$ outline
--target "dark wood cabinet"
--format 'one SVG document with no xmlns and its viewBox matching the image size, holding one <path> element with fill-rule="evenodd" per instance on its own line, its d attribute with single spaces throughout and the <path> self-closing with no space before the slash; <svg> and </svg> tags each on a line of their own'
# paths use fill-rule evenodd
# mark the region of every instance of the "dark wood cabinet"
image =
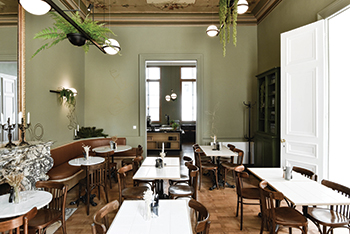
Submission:
<svg viewBox="0 0 350 234">
<path fill-rule="evenodd" d="M 280 167 L 280 68 L 277 67 L 260 74 L 256 76 L 258 81 L 258 92 L 257 113 L 257 131 L 254 138 L 254 148 L 255 146 L 254 155 L 254 165 L 264 167 Z"/>
</svg>

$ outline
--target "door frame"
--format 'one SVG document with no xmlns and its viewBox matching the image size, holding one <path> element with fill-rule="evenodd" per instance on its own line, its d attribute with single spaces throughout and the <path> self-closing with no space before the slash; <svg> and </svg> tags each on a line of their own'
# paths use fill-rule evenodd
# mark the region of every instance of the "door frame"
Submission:
<svg viewBox="0 0 350 234">
<path fill-rule="evenodd" d="M 143 139 L 143 143 L 146 153 L 147 151 L 147 147 L 146 108 L 146 61 L 164 61 L 187 60 L 196 60 L 197 62 L 197 99 L 196 132 L 196 141 L 201 140 L 203 125 L 204 123 L 202 115 L 198 114 L 203 112 L 203 95 L 204 65 L 203 54 L 139 54 L 139 127 L 139 134 Z"/>
</svg>

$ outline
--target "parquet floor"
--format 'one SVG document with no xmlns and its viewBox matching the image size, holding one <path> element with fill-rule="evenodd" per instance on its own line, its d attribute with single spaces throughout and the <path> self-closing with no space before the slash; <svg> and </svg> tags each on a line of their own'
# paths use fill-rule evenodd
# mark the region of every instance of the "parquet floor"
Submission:
<svg viewBox="0 0 350 234">
<path fill-rule="evenodd" d="M 235 217 L 236 209 L 236 193 L 235 189 L 227 188 L 222 188 L 211 191 L 208 188 L 213 184 L 208 176 L 204 176 L 201 189 L 198 193 L 198 200 L 206 206 L 209 210 L 211 223 L 210 234 L 225 234 L 238 233 L 242 234 L 251 233 L 259 233 L 261 219 L 257 216 L 261 208 L 257 205 L 250 205 L 244 206 L 243 230 L 240 232 L 240 217 Z M 101 201 L 96 198 L 93 200 L 98 204 L 95 208 L 90 206 L 90 215 L 86 216 L 86 206 L 81 203 L 78 209 L 67 221 L 67 234 L 84 234 L 91 233 L 91 226 L 93 214 L 106 203 L 103 192 L 101 194 Z M 113 180 L 113 187 L 108 191 L 109 201 L 118 199 L 118 186 Z M 67 207 L 76 207 L 68 204 L 69 202 L 76 199 L 78 195 L 78 189 L 77 186 L 68 192 L 67 201 Z M 314 224 L 309 220 L 309 233 L 314 234 L 318 233 Z M 183 154 L 190 156 L 193 155 L 191 148 L 183 147 Z M 251 177 L 249 183 L 258 185 L 258 181 Z M 279 231 L 279 233 L 288 233 L 288 228 L 284 228 Z M 298 229 L 293 229 L 293 233 L 301 233 Z M 233 179 L 230 175 L 229 182 L 233 185 Z M 128 180 L 129 186 L 131 186 L 131 174 Z M 61 234 L 62 232 L 60 228 L 56 233 Z M 268 233 L 266 230 L 264 233 Z"/>
</svg>

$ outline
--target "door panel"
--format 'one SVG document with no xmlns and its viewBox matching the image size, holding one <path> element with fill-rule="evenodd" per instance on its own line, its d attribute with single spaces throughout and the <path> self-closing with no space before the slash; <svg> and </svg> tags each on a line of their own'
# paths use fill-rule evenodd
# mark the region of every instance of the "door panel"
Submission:
<svg viewBox="0 0 350 234">
<path fill-rule="evenodd" d="M 326 158 L 327 140 L 327 113 L 326 108 L 327 100 L 325 64 L 325 51 L 324 20 L 322 20 L 285 33 L 281 34 L 281 140 L 281 165 L 285 165 L 287 162 L 293 165 L 307 168 L 316 172 L 321 180 L 327 173 Z"/>
</svg>

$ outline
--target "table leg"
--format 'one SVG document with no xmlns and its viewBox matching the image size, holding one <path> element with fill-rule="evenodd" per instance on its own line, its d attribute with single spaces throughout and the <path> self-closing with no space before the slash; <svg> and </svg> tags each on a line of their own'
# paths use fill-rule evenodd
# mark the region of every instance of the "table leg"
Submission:
<svg viewBox="0 0 350 234">
<path fill-rule="evenodd" d="M 216 161 L 218 169 L 218 174 L 217 172 L 218 179 L 218 183 L 219 187 L 224 187 L 224 181 L 221 176 L 221 167 L 222 169 L 220 159 L 221 158 L 219 155 L 217 158 L 216 156 Z M 213 179 L 213 186 L 208 189 L 211 190 L 212 190 L 217 188 L 214 177 Z M 226 183 L 226 187 L 233 188 L 235 188 L 235 185 L 230 185 L 227 181 Z"/>
</svg>

